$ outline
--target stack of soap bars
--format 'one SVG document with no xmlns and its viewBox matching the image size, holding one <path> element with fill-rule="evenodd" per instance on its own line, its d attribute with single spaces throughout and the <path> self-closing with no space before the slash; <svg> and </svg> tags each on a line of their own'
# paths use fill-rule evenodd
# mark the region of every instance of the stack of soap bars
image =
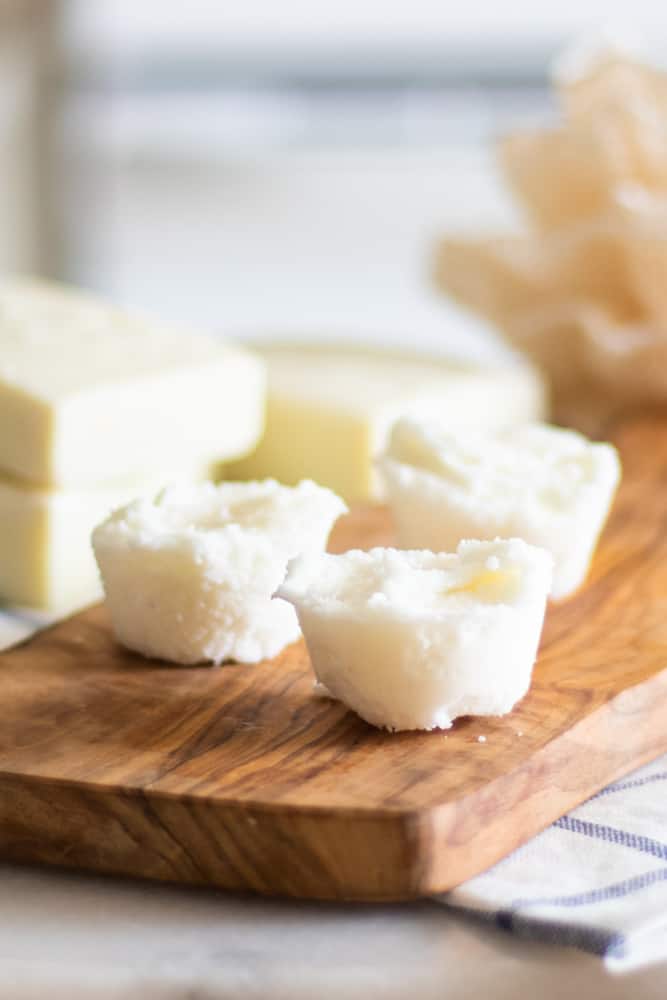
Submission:
<svg viewBox="0 0 667 1000">
<path fill-rule="evenodd" d="M 111 509 L 140 494 L 153 493 L 171 481 L 212 477 L 220 463 L 243 456 L 255 446 L 263 430 L 266 375 L 263 362 L 249 352 L 216 338 L 164 327 L 139 315 L 125 313 L 88 295 L 46 283 L 15 279 L 0 281 L 0 601 L 66 612 L 96 599 L 101 591 L 90 542 L 91 530 Z"/>
</svg>

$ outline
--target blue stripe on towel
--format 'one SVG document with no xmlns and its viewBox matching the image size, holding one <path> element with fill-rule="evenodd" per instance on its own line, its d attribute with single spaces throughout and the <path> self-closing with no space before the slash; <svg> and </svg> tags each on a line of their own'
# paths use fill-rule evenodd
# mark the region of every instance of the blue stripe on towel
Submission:
<svg viewBox="0 0 667 1000">
<path fill-rule="evenodd" d="M 482 924 L 493 924 L 499 929 L 524 939 L 574 948 L 602 957 L 622 957 L 626 950 L 626 938 L 622 933 L 609 929 L 584 925 L 569 924 L 523 916 L 521 913 L 503 909 L 498 911 L 480 909 L 441 901 L 452 913 Z"/>
<path fill-rule="evenodd" d="M 634 788 L 638 788 L 655 782 L 659 782 L 667 780 L 667 772 L 660 772 L 655 774 L 646 776 L 641 778 L 632 779 L 610 785 L 593 795 L 589 801 L 611 794 Z"/>
<path fill-rule="evenodd" d="M 537 906 L 577 907 L 589 905 L 613 899 L 617 899 L 649 887 L 659 882 L 667 881 L 667 868 L 653 870 L 606 886 L 584 892 L 561 896 L 526 898 L 513 900 L 511 911 Z"/>
<path fill-rule="evenodd" d="M 631 833 L 623 830 L 601 824 L 586 821 L 567 815 L 554 822 L 553 826 L 596 839 L 611 842 L 667 861 L 667 845 L 648 837 Z"/>
<path fill-rule="evenodd" d="M 541 919 L 537 924 L 533 918 L 524 918 L 522 914 L 510 911 L 501 911 L 496 914 L 495 925 L 522 938 L 565 947 L 572 947 L 602 957 L 620 957 L 625 953 L 626 943 L 624 935 L 618 932 L 603 928 L 572 924 L 551 922 Z"/>
</svg>

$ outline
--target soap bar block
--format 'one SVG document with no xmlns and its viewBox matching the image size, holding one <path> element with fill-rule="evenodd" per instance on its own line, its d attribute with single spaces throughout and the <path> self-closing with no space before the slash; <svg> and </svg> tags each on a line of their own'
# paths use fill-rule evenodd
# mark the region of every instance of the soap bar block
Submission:
<svg viewBox="0 0 667 1000">
<path fill-rule="evenodd" d="M 246 458 L 227 467 L 229 479 L 251 479 L 272 476 L 289 486 L 306 477 L 332 489 L 349 502 L 381 497 L 380 483 L 373 462 L 384 448 L 392 425 L 402 415 L 433 417 L 451 427 L 467 426 L 484 427 L 506 426 L 544 417 L 547 407 L 545 386 L 534 368 L 521 362 L 503 367 L 482 367 L 389 352 L 359 349 L 347 346 L 276 345 L 258 347 L 268 366 L 267 429 L 257 449 Z"/>
<path fill-rule="evenodd" d="M 0 480 L 0 602 L 36 607 L 60 614 L 72 611 L 95 601 L 103 595 L 90 538 L 94 526 L 114 509 L 141 495 L 155 495 L 165 484 L 165 479 L 152 479 L 105 488 L 76 491 L 57 491 L 29 487 L 3 476 Z M 195 480 L 214 477 L 216 466 L 203 466 L 183 471 L 173 479 Z"/>
<path fill-rule="evenodd" d="M 265 371 L 262 361 L 247 351 L 216 338 L 166 328 L 139 315 L 126 313 L 87 295 L 45 283 L 15 280 L 0 282 L 0 469 L 24 482 L 63 489 L 79 489 L 105 482 L 144 478 L 152 472 L 163 474 L 178 463 L 238 458 L 252 449 L 261 435 L 264 418 Z"/>
</svg>

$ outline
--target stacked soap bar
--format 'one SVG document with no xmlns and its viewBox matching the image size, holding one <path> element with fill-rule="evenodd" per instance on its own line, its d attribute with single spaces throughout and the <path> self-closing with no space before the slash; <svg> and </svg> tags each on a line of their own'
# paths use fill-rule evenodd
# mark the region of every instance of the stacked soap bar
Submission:
<svg viewBox="0 0 667 1000">
<path fill-rule="evenodd" d="M 231 478 L 248 479 L 272 476 L 290 486 L 307 477 L 343 496 L 348 502 L 380 496 L 375 459 L 384 450 L 392 424 L 401 416 L 435 420 L 451 428 L 508 426 L 545 417 L 547 404 L 544 384 L 534 369 L 522 361 L 500 367 L 486 367 L 353 347 L 276 344 L 258 348 L 268 367 L 267 426 L 258 448 L 245 459 L 226 469 Z"/>
<path fill-rule="evenodd" d="M 97 597 L 99 586 L 89 538 L 93 526 L 113 507 L 174 480 L 208 477 L 214 464 L 236 458 L 252 449 L 261 435 L 264 418 L 265 373 L 262 361 L 246 351 L 215 338 L 163 327 L 139 315 L 125 313 L 90 296 L 50 284 L 16 280 L 0 282 L 0 599 L 63 611 Z"/>
</svg>

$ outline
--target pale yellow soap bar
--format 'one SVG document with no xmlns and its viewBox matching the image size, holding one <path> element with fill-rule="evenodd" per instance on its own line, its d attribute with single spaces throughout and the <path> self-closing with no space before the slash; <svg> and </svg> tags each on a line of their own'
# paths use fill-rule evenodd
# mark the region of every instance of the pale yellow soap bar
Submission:
<svg viewBox="0 0 667 1000">
<path fill-rule="evenodd" d="M 258 347 L 268 366 L 267 426 L 258 448 L 245 459 L 225 467 L 227 478 L 247 479 L 271 476 L 291 486 L 303 478 L 311 478 L 351 501 L 379 497 L 379 484 L 373 460 L 383 450 L 392 424 L 402 415 L 432 417 L 449 427 L 498 427 L 545 418 L 547 409 L 545 386 L 535 369 L 523 362 L 490 368 L 395 353 L 334 346 L 278 345 Z"/>
<path fill-rule="evenodd" d="M 60 613 L 69 612 L 93 602 L 103 595 L 91 543 L 91 534 L 94 527 L 114 509 L 141 495 L 153 496 L 166 485 L 164 478 L 146 479 L 140 482 L 76 491 L 59 491 L 27 486 L 7 477 L 0 477 L 0 602 L 41 608 Z M 172 475 L 172 481 L 194 481 L 215 477 L 217 470 L 215 466 L 205 466 Z"/>
<path fill-rule="evenodd" d="M 215 338 L 162 326 L 139 315 L 126 313 L 88 295 L 45 283 L 17 279 L 0 281 L 0 469 L 27 482 L 64 488 L 83 488 L 106 481 L 145 477 L 152 471 L 166 473 L 177 463 L 235 458 L 251 450 L 261 435 L 264 417 L 265 373 L 263 362 L 250 352 Z"/>
</svg>

